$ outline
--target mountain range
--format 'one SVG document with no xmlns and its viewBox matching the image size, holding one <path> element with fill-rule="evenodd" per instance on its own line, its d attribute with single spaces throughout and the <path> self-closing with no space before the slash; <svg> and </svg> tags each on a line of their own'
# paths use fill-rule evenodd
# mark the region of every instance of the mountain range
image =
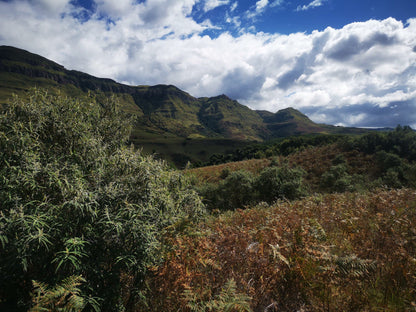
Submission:
<svg viewBox="0 0 416 312">
<path fill-rule="evenodd" d="M 292 108 L 287 108 L 274 113 L 266 111 L 259 111 L 253 110 L 224 95 L 209 97 L 196 98 L 172 85 L 138 86 L 131 86 L 119 83 L 110 79 L 98 78 L 83 72 L 67 69 L 63 66 L 43 57 L 24 50 L 9 46 L 0 46 L 0 105 L 6 103 L 13 93 L 21 94 L 33 87 L 47 88 L 52 92 L 57 92 L 72 97 L 82 96 L 90 91 L 98 97 L 114 96 L 122 105 L 123 110 L 138 117 L 132 135 L 132 141 L 148 150 L 155 151 L 155 147 L 174 142 L 185 142 L 188 146 L 191 141 L 198 144 L 206 145 L 205 141 L 216 142 L 215 145 L 236 146 L 255 141 L 260 142 L 294 135 L 327 133 L 361 133 L 364 129 L 338 127 L 315 123 L 299 111 Z M 205 150 L 205 154 L 199 151 L 201 158 L 208 157 L 211 152 Z"/>
</svg>

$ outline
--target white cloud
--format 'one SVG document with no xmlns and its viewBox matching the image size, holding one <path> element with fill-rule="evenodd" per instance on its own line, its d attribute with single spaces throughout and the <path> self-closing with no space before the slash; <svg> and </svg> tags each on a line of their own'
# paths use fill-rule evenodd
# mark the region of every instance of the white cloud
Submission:
<svg viewBox="0 0 416 312">
<path fill-rule="evenodd" d="M 270 4 L 270 7 L 274 7 L 283 5 L 284 1 L 285 0 L 276 0 Z"/>
<path fill-rule="evenodd" d="M 261 12 L 266 8 L 269 3 L 269 1 L 267 0 L 260 0 L 256 2 L 256 12 Z"/>
<path fill-rule="evenodd" d="M 225 20 L 227 24 L 228 23 L 234 25 L 235 28 L 240 29 L 241 24 L 241 18 L 238 16 L 229 16 L 231 15 L 227 12 L 226 11 L 226 16 Z"/>
<path fill-rule="evenodd" d="M 260 0 L 256 2 L 254 9 L 250 10 L 252 11 L 247 11 L 246 15 L 248 19 L 253 19 L 260 15 L 264 13 L 264 12 L 267 8 L 269 4 L 269 0 Z"/>
<path fill-rule="evenodd" d="M 204 5 L 204 11 L 207 12 L 216 8 L 220 6 L 227 5 L 229 4 L 230 0 L 206 0 L 205 4 Z"/>
<path fill-rule="evenodd" d="M 317 121 L 350 125 L 388 121 L 392 114 L 388 109 L 394 104 L 395 122 L 412 118 L 416 121 L 416 19 L 411 19 L 405 24 L 392 18 L 380 21 L 374 20 L 350 24 L 340 29 L 329 28 L 309 34 L 301 33 L 285 35 L 258 33 L 243 33 L 237 38 L 225 32 L 214 38 L 203 35 L 204 29 L 217 27 L 208 20 L 198 24 L 191 16 L 195 4 L 202 4 L 196 0 L 157 0 L 136 4 L 132 1 L 101 1 L 90 19 L 82 22 L 71 15 L 78 9 L 62 0 L 55 8 L 50 0 L 43 2 L 51 5 L 49 13 L 44 13 L 46 9 L 27 0 L 6 2 L 0 1 L 0 44 L 16 46 L 47 57 L 69 68 L 135 85 L 142 84 L 174 84 L 195 96 L 213 96 L 224 93 L 255 109 L 265 109 L 273 111 L 291 106 L 306 112 Z M 105 12 L 112 17 L 113 23 L 99 17 L 99 12 Z M 275 2 L 257 1 L 258 9 L 267 7 Z M 237 23 L 241 21 L 230 18 L 230 22 Z M 372 122 L 370 116 L 378 116 Z"/>
<path fill-rule="evenodd" d="M 37 5 L 38 5 L 47 11 L 47 12 L 55 14 L 58 14 L 64 11 L 67 6 L 69 5 L 70 1 L 71 0 L 39 0 L 37 1 Z"/>
<path fill-rule="evenodd" d="M 304 11 L 321 6 L 322 6 L 325 1 L 326 0 L 313 0 L 312 2 L 307 5 L 299 6 L 297 7 L 296 11 Z"/>
<path fill-rule="evenodd" d="M 366 119 L 368 117 L 366 113 L 359 113 L 357 114 L 352 114 L 347 116 L 346 119 L 346 123 L 349 124 L 356 124 L 360 123 Z"/>
</svg>

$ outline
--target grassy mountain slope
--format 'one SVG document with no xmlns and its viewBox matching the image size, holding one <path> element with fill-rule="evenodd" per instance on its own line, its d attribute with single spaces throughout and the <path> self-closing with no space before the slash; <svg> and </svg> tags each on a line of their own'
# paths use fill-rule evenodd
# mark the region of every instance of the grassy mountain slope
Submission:
<svg viewBox="0 0 416 312">
<path fill-rule="evenodd" d="M 325 132 L 323 127 L 313 122 L 306 116 L 302 114 L 298 111 L 292 108 L 288 108 L 281 110 L 274 114 L 266 111 L 258 111 L 258 113 L 263 119 L 267 126 L 267 129 L 276 136 L 282 137 L 295 134 L 316 133 Z"/>
<path fill-rule="evenodd" d="M 78 96 L 90 91 L 101 93 L 106 96 L 117 95 L 127 111 L 135 114 L 143 119 L 141 130 L 156 128 L 163 132 L 169 133 L 181 137 L 217 137 L 247 140 L 262 140 L 274 137 L 282 137 L 295 134 L 316 133 L 329 133 L 334 132 L 334 128 L 316 124 L 300 112 L 292 108 L 281 110 L 275 114 L 264 111 L 254 111 L 224 95 L 210 98 L 196 98 L 172 85 L 140 86 L 129 86 L 118 83 L 110 79 L 99 78 L 77 71 L 66 69 L 62 66 L 45 58 L 17 48 L 5 46 L 0 46 L 0 103 L 4 103 L 9 98 L 13 92 L 20 93 L 34 86 L 49 88 L 53 90 L 59 90 L 69 96 Z"/>
<path fill-rule="evenodd" d="M 274 138 L 291 136 L 295 135 L 312 134 L 356 134 L 366 132 L 363 129 L 347 127 L 338 127 L 330 125 L 318 124 L 309 119 L 308 117 L 297 110 L 291 107 L 280 110 L 274 114 L 267 111 L 256 111 L 262 118 L 270 134 L 270 136 Z"/>
<path fill-rule="evenodd" d="M 118 83 L 110 79 L 99 78 L 77 71 L 66 69 L 61 65 L 35 54 L 9 46 L 0 46 L 0 106 L 8 101 L 13 93 L 21 95 L 30 88 L 36 87 L 45 88 L 52 92 L 74 97 L 86 96 L 89 92 L 103 100 L 107 97 L 114 96 L 122 105 L 123 110 L 136 116 L 137 120 L 132 133 L 132 142 L 146 151 L 158 153 L 179 165 L 183 165 L 188 161 L 207 161 L 213 153 L 226 153 L 234 144 L 239 147 L 253 141 L 260 141 L 287 136 L 314 133 L 324 133 L 355 132 L 360 130 L 316 124 L 300 112 L 292 108 L 282 110 L 274 114 L 266 111 L 255 111 L 223 95 L 209 98 L 196 98 L 172 85 L 140 86 L 130 86 Z M 189 154 L 181 150 L 185 141 Z"/>
<path fill-rule="evenodd" d="M 203 104 L 199 113 L 199 117 L 202 124 L 208 128 L 213 130 L 218 133 L 222 133 L 228 137 L 231 137 L 239 139 L 246 139 L 257 140 L 260 138 L 267 138 L 269 134 L 265 128 L 262 118 L 254 111 L 240 104 L 236 101 L 229 98 L 225 95 L 221 95 L 216 97 L 200 99 Z"/>
</svg>

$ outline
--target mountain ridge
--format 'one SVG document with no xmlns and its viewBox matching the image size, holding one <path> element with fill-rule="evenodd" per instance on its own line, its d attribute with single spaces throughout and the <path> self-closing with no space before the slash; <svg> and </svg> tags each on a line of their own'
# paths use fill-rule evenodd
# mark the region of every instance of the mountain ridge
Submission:
<svg viewBox="0 0 416 312">
<path fill-rule="evenodd" d="M 223 94 L 213 97 L 203 97 L 197 98 L 173 85 L 162 85 L 148 86 L 144 85 L 132 86 L 122 84 L 107 78 L 100 78 L 75 70 L 68 70 L 63 66 L 46 58 L 24 50 L 8 46 L 0 46 L 0 103 L 4 103 L 13 93 L 21 93 L 35 86 L 56 90 L 70 96 L 80 96 L 90 91 L 101 97 L 115 95 L 122 104 L 124 110 L 139 117 L 133 133 L 138 139 L 156 134 L 181 138 L 203 138 L 226 139 L 249 141 L 263 141 L 275 138 L 305 134 L 356 132 L 363 131 L 359 129 L 338 127 L 314 123 L 305 115 L 293 108 L 286 108 L 275 113 L 264 111 L 256 111 L 245 106 Z"/>
</svg>

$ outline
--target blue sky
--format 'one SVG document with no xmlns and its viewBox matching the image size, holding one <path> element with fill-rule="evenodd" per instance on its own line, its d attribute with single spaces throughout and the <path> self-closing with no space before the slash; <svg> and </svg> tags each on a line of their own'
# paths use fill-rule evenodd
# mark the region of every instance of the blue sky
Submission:
<svg viewBox="0 0 416 312">
<path fill-rule="evenodd" d="M 329 26 L 336 28 L 341 28 L 349 23 L 366 21 L 370 19 L 377 19 L 381 20 L 390 17 L 394 17 L 399 20 L 405 21 L 410 18 L 415 17 L 416 11 L 416 1 L 412 0 L 392 0 L 388 1 L 364 0 L 351 0 L 347 1 L 337 0 L 333 0 L 273 1 L 247 1 L 224 1 L 223 3 L 238 4 L 234 10 L 230 13 L 230 6 L 226 4 L 219 6 L 214 9 L 207 12 L 201 12 L 200 7 L 196 6 L 194 12 L 194 16 L 201 21 L 204 18 L 208 18 L 216 24 L 221 25 L 222 29 L 217 31 L 217 34 L 224 30 L 237 34 L 241 28 L 235 28 L 224 21 L 227 14 L 231 17 L 238 17 L 244 28 L 255 27 L 255 31 L 260 31 L 270 33 L 290 34 L 296 32 L 311 32 L 315 30 L 323 30 Z M 257 2 L 261 7 L 256 13 Z M 260 5 L 264 2 L 264 8 Z M 248 17 L 252 14 L 254 18 Z"/>
<path fill-rule="evenodd" d="M 16 46 L 52 59 L 68 68 L 83 71 L 99 77 L 107 77 L 123 83 L 134 85 L 173 84 L 195 96 L 214 96 L 223 93 L 254 109 L 265 109 L 273 112 L 291 106 L 305 113 L 316 122 L 349 126 L 371 127 L 394 126 L 400 123 L 416 127 L 416 0 L 352 0 L 348 1 L 332 0 L 174 0 L 0 0 L 0 44 Z"/>
</svg>

